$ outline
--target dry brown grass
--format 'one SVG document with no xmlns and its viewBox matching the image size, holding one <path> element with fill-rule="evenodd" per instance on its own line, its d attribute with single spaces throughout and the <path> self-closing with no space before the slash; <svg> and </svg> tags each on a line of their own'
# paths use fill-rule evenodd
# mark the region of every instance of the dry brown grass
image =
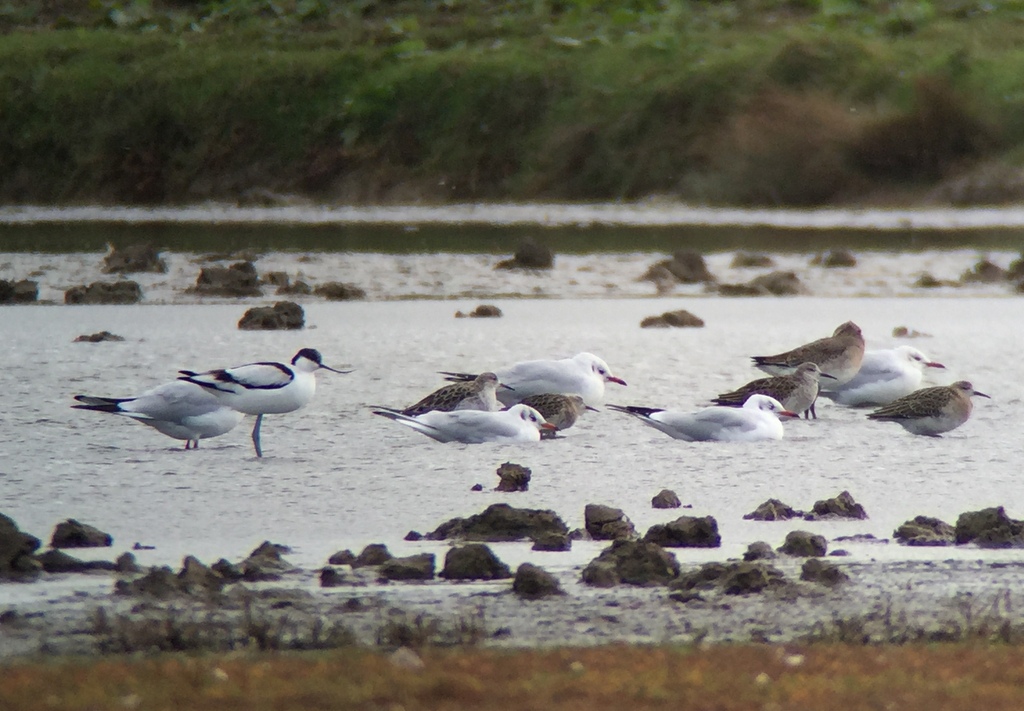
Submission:
<svg viewBox="0 0 1024 711">
<path fill-rule="evenodd" d="M 685 648 L 614 645 L 600 648 L 527 651 L 429 649 L 423 652 L 424 669 L 411 670 L 392 664 L 386 655 L 362 651 L 245 656 L 165 656 L 143 659 L 20 662 L 7 666 L 0 675 L 0 709 L 31 711 L 38 709 L 190 709 L 196 711 L 358 709 L 498 709 L 591 710 L 596 708 L 635 709 L 844 709 L 957 710 L 979 708 L 996 711 L 1024 708 L 1024 647 L 1002 645 L 856 646 L 819 644 L 804 647 L 756 645 Z"/>
</svg>

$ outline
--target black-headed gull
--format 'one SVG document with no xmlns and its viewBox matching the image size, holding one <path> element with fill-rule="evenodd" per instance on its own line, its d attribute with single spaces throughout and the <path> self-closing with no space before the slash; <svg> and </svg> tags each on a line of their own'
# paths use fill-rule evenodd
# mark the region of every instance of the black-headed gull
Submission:
<svg viewBox="0 0 1024 711">
<path fill-rule="evenodd" d="M 751 395 L 741 408 L 721 407 L 711 407 L 695 412 L 683 412 L 644 407 L 608 405 L 609 408 L 635 416 L 646 424 L 665 433 L 674 438 L 686 441 L 750 442 L 765 440 L 781 440 L 784 433 L 779 417 L 799 417 L 796 413 L 788 411 L 776 400 L 766 395 Z"/>
<path fill-rule="evenodd" d="M 973 409 L 972 396 L 989 397 L 985 394 L 975 390 L 969 381 L 958 381 L 950 385 L 924 388 L 898 399 L 866 415 L 871 420 L 895 422 L 901 425 L 909 432 L 916 435 L 937 436 L 961 426 L 969 419 Z"/>
<path fill-rule="evenodd" d="M 737 407 L 742 406 L 752 394 L 768 395 L 782 403 L 786 410 L 803 414 L 808 418 L 812 415 L 816 418 L 814 407 L 819 391 L 819 377 L 832 379 L 830 375 L 822 373 L 818 365 L 812 362 L 804 362 L 792 374 L 756 379 L 732 391 L 721 394 L 711 401 L 718 405 Z"/>
<path fill-rule="evenodd" d="M 545 429 L 555 429 L 537 411 L 530 407 L 520 404 L 503 411 L 493 412 L 474 410 L 462 410 L 447 412 L 432 411 L 412 417 L 396 411 L 376 409 L 373 413 L 400 423 L 440 442 L 458 442 L 468 444 L 477 444 L 490 442 L 505 443 L 534 442 L 541 440 L 540 430 Z"/>
<path fill-rule="evenodd" d="M 885 405 L 900 397 L 906 396 L 920 388 L 923 377 L 923 368 L 945 368 L 943 364 L 932 361 L 917 348 L 904 345 L 893 349 L 870 351 L 866 352 L 859 371 L 851 380 L 841 385 L 824 384 L 822 396 L 832 400 L 841 405 L 853 407 Z"/>
<path fill-rule="evenodd" d="M 352 371 L 340 371 L 323 364 L 321 354 L 313 348 L 303 348 L 291 359 L 290 364 L 275 362 L 257 362 L 229 368 L 199 372 L 182 370 L 180 379 L 200 385 L 226 405 L 240 412 L 257 416 L 252 433 L 252 438 L 257 457 L 262 457 L 260 438 L 260 427 L 264 415 L 292 412 L 304 406 L 312 399 L 316 389 L 315 371 L 322 369 L 344 374 Z"/>
<path fill-rule="evenodd" d="M 607 363 L 595 355 L 584 352 L 573 357 L 557 360 L 535 360 L 520 362 L 508 367 L 494 371 L 501 382 L 511 389 L 498 392 L 498 398 L 504 405 L 512 405 L 529 396 L 551 393 L 580 395 L 588 406 L 596 406 L 604 402 L 605 384 L 609 382 L 626 385 L 625 381 L 613 375 Z M 476 374 L 443 372 L 449 380 L 466 381 L 474 379 Z"/>
<path fill-rule="evenodd" d="M 426 396 L 415 404 L 401 410 L 404 415 L 415 416 L 431 411 L 481 410 L 486 411 L 497 411 L 503 408 L 496 395 L 498 387 L 507 387 L 500 383 L 498 378 L 493 372 L 484 372 L 477 376 L 474 380 L 454 383 L 444 386 Z"/>
<path fill-rule="evenodd" d="M 756 356 L 752 358 L 756 367 L 771 375 L 787 375 L 804 362 L 812 362 L 817 364 L 821 371 L 835 378 L 835 385 L 842 385 L 854 377 L 860 368 L 865 349 L 864 339 L 860 328 L 850 320 L 836 328 L 832 336 L 820 339 L 783 353 L 770 356 Z"/>
<path fill-rule="evenodd" d="M 195 383 L 175 380 L 148 390 L 136 397 L 128 398 L 116 398 L 76 395 L 74 399 L 82 404 L 71 406 L 76 409 L 110 413 L 125 416 L 147 425 L 169 437 L 185 441 L 185 450 L 198 448 L 199 440 L 220 436 L 232 430 L 243 418 L 244 414 L 225 406 L 220 400 Z"/>
</svg>

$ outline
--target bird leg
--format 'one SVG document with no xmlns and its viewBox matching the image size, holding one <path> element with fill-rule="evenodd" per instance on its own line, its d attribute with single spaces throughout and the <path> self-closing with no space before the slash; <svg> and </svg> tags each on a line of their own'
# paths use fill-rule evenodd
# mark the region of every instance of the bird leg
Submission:
<svg viewBox="0 0 1024 711">
<path fill-rule="evenodd" d="M 260 441 L 260 430 L 263 414 L 257 415 L 254 427 L 252 431 L 252 439 L 257 457 L 262 457 L 262 453 Z"/>
</svg>

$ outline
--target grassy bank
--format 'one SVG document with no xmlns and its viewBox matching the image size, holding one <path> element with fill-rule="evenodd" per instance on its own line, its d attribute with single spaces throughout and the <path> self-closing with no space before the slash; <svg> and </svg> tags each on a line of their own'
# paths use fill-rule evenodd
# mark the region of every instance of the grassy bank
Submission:
<svg viewBox="0 0 1024 711">
<path fill-rule="evenodd" d="M 58 708 L 67 711 L 103 708 L 137 709 L 246 710 L 387 709 L 582 709 L 605 708 L 656 709 L 844 709 L 850 711 L 885 708 L 935 711 L 983 708 L 992 711 L 1019 709 L 1024 701 L 1024 650 L 1018 647 L 962 645 L 879 647 L 824 645 L 787 649 L 759 645 L 710 647 L 702 649 L 614 647 L 533 651 L 425 651 L 419 669 L 415 655 L 400 664 L 381 654 L 357 652 L 259 656 L 211 656 L 20 663 L 5 668 L 0 679 L 0 707 L 29 711 Z"/>
<path fill-rule="evenodd" d="M 258 0 L 29 0 L 0 10 L 0 202 L 173 204 L 208 199 L 275 200 L 278 192 L 331 202 L 633 199 L 656 195 L 717 204 L 794 205 L 890 200 L 935 190 L 937 199 L 958 202 L 997 202 L 1024 196 L 1019 170 L 1024 142 L 1024 3 L 953 0 L 930 2 L 863 0 L 631 0 L 384 1 Z"/>
</svg>

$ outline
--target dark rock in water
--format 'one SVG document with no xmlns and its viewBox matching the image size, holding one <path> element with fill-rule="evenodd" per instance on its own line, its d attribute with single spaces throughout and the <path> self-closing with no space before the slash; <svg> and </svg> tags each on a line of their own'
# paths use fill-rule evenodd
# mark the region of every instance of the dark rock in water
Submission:
<svg viewBox="0 0 1024 711">
<path fill-rule="evenodd" d="M 644 536 L 644 540 L 661 546 L 669 547 L 712 548 L 721 546 L 721 539 L 715 518 L 711 516 L 699 517 L 683 516 L 666 524 L 656 524 L 651 527 Z"/>
<path fill-rule="evenodd" d="M 768 560 L 776 558 L 776 554 L 769 544 L 763 541 L 757 541 L 748 545 L 747 551 L 745 552 L 743 557 L 745 561 Z"/>
<path fill-rule="evenodd" d="M 118 248 L 111 245 L 111 250 L 104 259 L 103 273 L 132 273 L 137 272 L 166 273 L 168 269 L 166 262 L 160 258 L 159 250 L 149 244 L 141 243 Z"/>
<path fill-rule="evenodd" d="M 332 567 L 325 567 L 321 569 L 319 577 L 321 587 L 326 587 L 326 588 L 343 586 L 352 583 L 345 574 Z"/>
<path fill-rule="evenodd" d="M 641 328 L 696 327 L 703 327 L 705 324 L 703 320 L 686 310 L 681 309 L 676 311 L 666 312 L 658 316 L 652 316 L 644 318 L 640 324 Z"/>
<path fill-rule="evenodd" d="M 0 579 L 8 577 L 35 573 L 42 569 L 41 565 L 32 555 L 41 545 L 40 539 L 20 531 L 15 522 L 4 514 L 0 514 Z"/>
<path fill-rule="evenodd" d="M 286 546 L 265 541 L 254 550 L 240 565 L 244 580 L 252 582 L 278 580 L 284 574 L 295 570 L 293 566 L 283 559 L 282 554 L 291 550 Z"/>
<path fill-rule="evenodd" d="M 178 574 L 178 582 L 182 590 L 188 595 L 200 595 L 218 592 L 222 589 L 225 582 L 224 578 L 218 573 L 202 563 L 193 556 L 187 556 L 183 562 L 182 568 Z"/>
<path fill-rule="evenodd" d="M 195 284 L 188 292 L 208 296 L 241 297 L 262 296 L 262 291 L 256 269 L 251 261 L 234 263 L 230 267 L 212 266 L 202 268 Z"/>
<path fill-rule="evenodd" d="M 757 507 L 754 511 L 743 516 L 744 520 L 755 520 L 766 521 L 787 520 L 802 516 L 802 512 L 797 511 L 790 506 L 777 499 L 769 499 Z"/>
<path fill-rule="evenodd" d="M 1003 282 L 1008 278 L 1009 272 L 1003 269 L 985 258 L 978 262 L 970 269 L 964 272 L 960 277 L 960 281 L 964 283 L 992 283 Z"/>
<path fill-rule="evenodd" d="M 679 578 L 670 584 L 671 589 L 687 591 L 696 590 L 719 589 L 725 594 L 734 595 L 758 593 L 784 582 L 784 576 L 778 569 L 765 563 L 746 561 L 742 562 L 716 563 L 704 564 L 698 569 L 682 573 Z"/>
<path fill-rule="evenodd" d="M 535 537 L 532 550 L 550 552 L 561 552 L 571 550 L 571 540 L 569 534 L 549 533 Z"/>
<path fill-rule="evenodd" d="M 256 307 L 248 309 L 238 323 L 238 329 L 243 330 L 295 330 L 304 328 L 304 312 L 301 306 L 293 302 L 287 301 L 281 301 L 276 303 L 271 307 Z"/>
<path fill-rule="evenodd" d="M 65 291 L 64 302 L 69 305 L 115 305 L 134 304 L 140 302 L 142 298 L 141 286 L 135 281 L 119 281 L 117 282 L 94 282 L 86 286 L 75 286 Z"/>
<path fill-rule="evenodd" d="M 84 561 L 69 555 L 58 549 L 51 549 L 37 556 L 37 559 L 46 573 L 78 573 L 93 570 L 115 570 L 115 564 L 109 561 Z"/>
<path fill-rule="evenodd" d="M 142 577 L 134 580 L 118 580 L 115 584 L 115 594 L 127 596 L 139 596 L 166 599 L 181 595 L 183 590 L 176 574 L 167 566 L 151 568 L 148 573 Z"/>
<path fill-rule="evenodd" d="M 484 488 L 482 484 L 478 483 L 477 483 L 472 486 L 470 490 L 475 492 L 479 492 L 483 491 Z"/>
<path fill-rule="evenodd" d="M 331 565 L 351 565 L 356 560 L 356 556 L 348 549 L 344 549 L 333 554 L 329 557 L 328 562 Z"/>
<path fill-rule="evenodd" d="M 955 528 L 955 541 L 957 545 L 973 543 L 983 548 L 1013 548 L 1024 547 L 1024 521 L 1010 519 L 1006 514 L 1004 508 L 1002 506 L 973 512 L 965 512 L 959 516 Z"/>
<path fill-rule="evenodd" d="M 293 283 L 280 286 L 276 289 L 275 294 L 281 296 L 304 295 L 311 295 L 314 289 L 306 282 L 300 280 Z"/>
<path fill-rule="evenodd" d="M 236 582 L 244 578 L 244 572 L 240 566 L 232 563 L 223 558 L 221 558 L 211 566 L 211 569 L 219 574 L 226 582 Z"/>
<path fill-rule="evenodd" d="M 811 558 L 804 562 L 801 573 L 801 580 L 823 584 L 831 587 L 850 580 L 849 575 L 843 571 L 840 567 L 832 563 L 824 561 L 819 558 Z"/>
<path fill-rule="evenodd" d="M 679 574 L 679 565 L 675 556 L 656 544 L 644 541 L 626 540 L 616 540 L 584 568 L 582 575 L 583 583 L 597 587 L 608 587 L 620 584 L 641 586 L 665 585 Z"/>
<path fill-rule="evenodd" d="M 1024 252 L 1022 252 L 1021 256 L 1015 260 L 1010 264 L 1006 274 L 1006 278 L 1011 281 L 1018 281 L 1024 278 Z"/>
<path fill-rule="evenodd" d="M 568 527 L 554 511 L 548 510 L 526 509 L 513 508 L 507 504 L 493 504 L 479 514 L 466 518 L 454 518 L 442 524 L 424 537 L 429 540 L 463 539 L 468 540 L 501 542 L 522 540 L 532 538 L 548 533 L 568 533 Z"/>
<path fill-rule="evenodd" d="M 824 536 L 805 531 L 798 530 L 788 533 L 783 545 L 778 548 L 778 552 L 791 556 L 804 557 L 825 556 L 827 549 L 827 542 Z"/>
<path fill-rule="evenodd" d="M 734 257 L 731 263 L 731 268 L 769 268 L 775 266 L 773 258 L 765 254 L 741 252 L 737 252 Z"/>
<path fill-rule="evenodd" d="M 32 303 L 38 301 L 38 283 L 34 281 L 24 279 L 17 281 L 0 280 L 0 305 L 9 304 L 15 304 Z"/>
<path fill-rule="evenodd" d="M 430 553 L 425 553 L 401 558 L 392 558 L 381 564 L 378 570 L 378 574 L 381 578 L 389 580 L 429 580 L 434 578 L 435 572 L 435 555 Z"/>
<path fill-rule="evenodd" d="M 851 251 L 844 249 L 836 249 L 817 254 L 811 261 L 811 265 L 821 266 L 827 268 L 849 268 L 857 265 L 857 259 Z"/>
<path fill-rule="evenodd" d="M 500 261 L 494 268 L 507 270 L 522 269 L 544 270 L 553 268 L 554 260 L 554 254 L 548 247 L 539 244 L 533 239 L 528 237 L 523 240 L 517 248 L 512 259 Z"/>
<path fill-rule="evenodd" d="M 640 281 L 661 281 L 665 272 L 670 273 L 678 283 L 686 284 L 714 282 L 715 278 L 709 271 L 703 256 L 697 252 L 686 250 L 679 250 L 674 253 L 671 259 L 661 261 L 651 266 L 644 275 L 640 277 Z"/>
<path fill-rule="evenodd" d="M 129 574 L 133 574 L 141 572 L 141 568 L 138 564 L 134 555 L 130 552 L 125 552 L 115 560 L 115 571 L 119 573 Z"/>
<path fill-rule="evenodd" d="M 338 282 L 327 282 L 317 286 L 313 290 L 313 294 L 332 301 L 339 301 L 360 300 L 366 298 L 366 291 L 356 285 Z"/>
<path fill-rule="evenodd" d="M 439 576 L 449 580 L 488 580 L 510 578 L 512 574 L 508 566 L 499 560 L 487 545 L 479 543 L 473 543 L 449 549 L 445 557 L 444 567 Z"/>
<path fill-rule="evenodd" d="M 753 287 L 748 284 L 737 284 L 723 283 L 716 286 L 716 290 L 719 295 L 730 297 L 744 297 L 763 296 L 767 294 L 764 290 Z"/>
<path fill-rule="evenodd" d="M 585 526 L 586 530 L 593 540 L 613 540 L 636 539 L 638 535 L 633 524 L 621 509 L 598 504 L 586 504 L 585 509 Z"/>
<path fill-rule="evenodd" d="M 393 558 L 386 545 L 379 543 L 366 545 L 363 550 L 351 563 L 353 568 L 380 565 Z"/>
<path fill-rule="evenodd" d="M 73 342 L 89 342 L 93 343 L 110 341 L 115 342 L 123 342 L 125 338 L 107 331 L 102 331 L 89 335 L 80 335 L 75 338 Z"/>
<path fill-rule="evenodd" d="M 69 519 L 56 525 L 51 538 L 50 544 L 51 548 L 70 548 L 107 547 L 112 545 L 112 537 L 96 528 L 73 519 Z"/>
<path fill-rule="evenodd" d="M 495 490 L 505 492 L 520 492 L 528 490 L 532 472 L 529 468 L 510 462 L 505 462 L 499 466 L 496 473 L 500 480 Z"/>
<path fill-rule="evenodd" d="M 407 541 L 411 541 L 415 542 L 423 539 L 423 535 L 415 530 L 411 530 L 404 536 L 403 540 Z"/>
<path fill-rule="evenodd" d="M 958 286 L 959 283 L 940 280 L 927 272 L 923 272 L 914 283 L 913 286 L 917 288 L 937 288 L 945 286 Z"/>
<path fill-rule="evenodd" d="M 656 509 L 667 509 L 680 508 L 682 504 L 679 498 L 673 490 L 664 489 L 652 498 L 652 507 Z"/>
<path fill-rule="evenodd" d="M 861 505 L 855 502 L 851 494 L 846 490 L 832 499 L 819 500 L 812 506 L 812 511 L 805 515 L 805 520 L 822 520 L 842 518 L 855 519 L 868 519 L 867 514 Z"/>
<path fill-rule="evenodd" d="M 480 304 L 472 311 L 467 314 L 460 311 L 455 312 L 455 318 L 499 318 L 503 316 L 501 309 L 494 305 Z"/>
<path fill-rule="evenodd" d="M 561 595 L 565 594 L 554 576 L 536 565 L 528 563 L 522 563 L 516 571 L 512 587 L 513 591 L 522 598 L 531 599 L 537 599 L 554 595 Z"/>
<path fill-rule="evenodd" d="M 943 520 L 929 516 L 915 516 L 893 532 L 893 538 L 906 546 L 949 546 L 956 542 L 956 530 Z"/>
</svg>

